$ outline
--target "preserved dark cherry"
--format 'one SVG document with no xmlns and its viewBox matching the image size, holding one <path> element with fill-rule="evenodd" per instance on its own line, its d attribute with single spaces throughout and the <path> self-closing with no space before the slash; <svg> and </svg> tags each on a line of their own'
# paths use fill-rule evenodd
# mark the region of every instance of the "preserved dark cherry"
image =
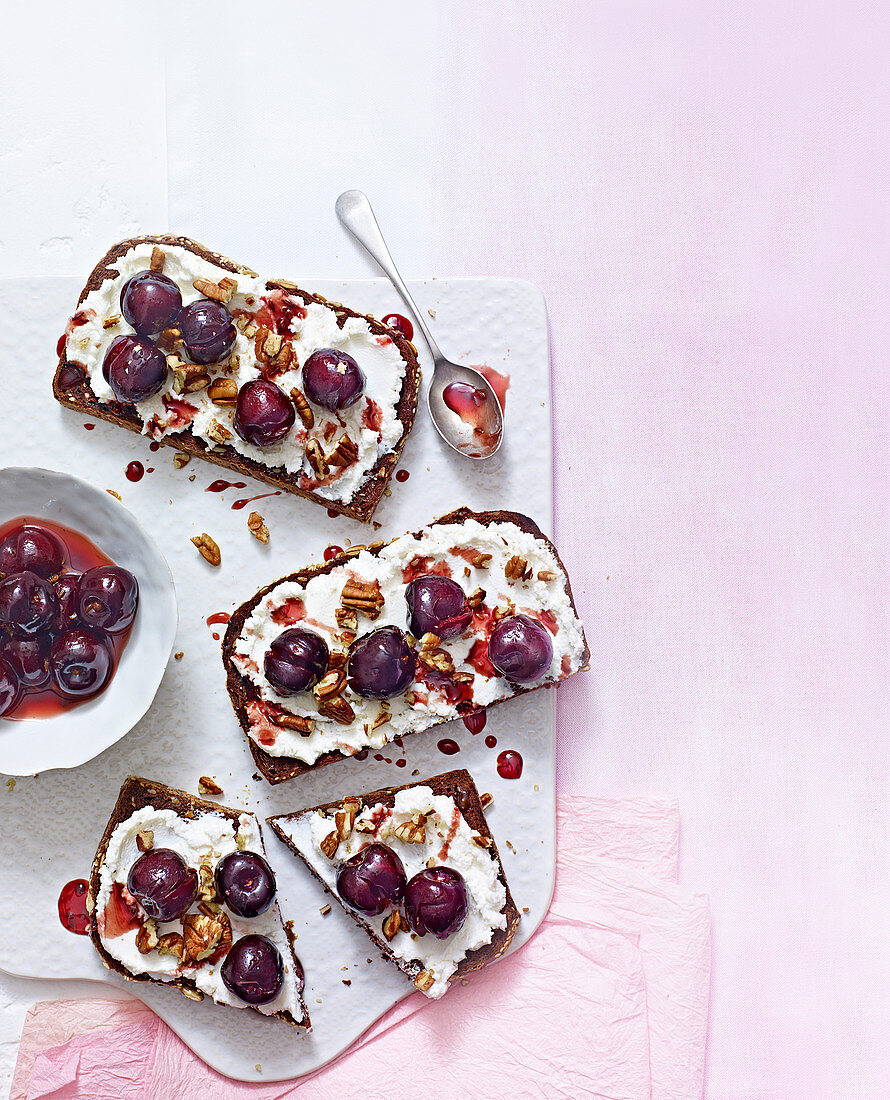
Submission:
<svg viewBox="0 0 890 1100">
<path fill-rule="evenodd" d="M 21 688 L 15 670 L 0 658 L 0 716 L 4 715 L 13 709 L 19 701 Z"/>
<path fill-rule="evenodd" d="M 409 611 L 408 626 L 411 633 L 419 638 L 430 631 L 443 640 L 457 637 L 466 629 L 472 618 L 472 610 L 467 607 L 465 593 L 459 584 L 450 578 L 437 575 L 426 575 L 415 578 L 406 588 L 406 599 Z"/>
<path fill-rule="evenodd" d="M 120 300 L 121 311 L 125 319 L 141 336 L 156 337 L 164 329 L 174 324 L 182 307 L 182 298 L 178 286 L 170 279 L 161 273 L 145 270 L 130 277 L 125 283 L 121 291 Z"/>
<path fill-rule="evenodd" d="M 441 940 L 453 934 L 462 926 L 466 917 L 468 905 L 466 886 L 462 875 L 452 867 L 440 866 L 421 870 L 409 880 L 405 888 L 404 905 L 409 927 L 420 937 L 428 932 Z"/>
<path fill-rule="evenodd" d="M 552 644 L 550 634 L 541 623 L 524 615 L 516 615 L 501 620 L 493 630 L 489 641 L 488 654 L 492 665 L 508 680 L 519 683 L 530 683 L 538 680 L 549 670 L 552 659 Z"/>
<path fill-rule="evenodd" d="M 404 693 L 413 681 L 415 673 L 415 655 L 408 645 L 404 632 L 394 626 L 385 626 L 377 629 L 353 642 L 350 648 L 347 669 L 349 685 L 358 695 L 368 698 L 387 698 Z"/>
<path fill-rule="evenodd" d="M 294 425 L 296 416 L 294 405 L 286 394 L 274 383 L 259 377 L 243 385 L 238 392 L 233 425 L 238 435 L 247 442 L 260 447 L 267 447 L 283 439 Z"/>
<path fill-rule="evenodd" d="M 148 917 L 163 921 L 178 919 L 196 901 L 198 889 L 198 875 L 194 868 L 189 867 L 181 855 L 171 849 L 163 848 L 153 848 L 138 857 L 130 869 L 127 880 L 127 889 L 138 900 Z"/>
<path fill-rule="evenodd" d="M 0 583 L 0 622 L 9 625 L 19 634 L 31 634 L 48 627 L 55 619 L 58 609 L 58 600 L 54 587 L 50 582 L 30 571 L 24 571 L 10 575 Z"/>
<path fill-rule="evenodd" d="M 277 692 L 284 695 L 298 693 L 314 685 L 327 671 L 329 656 L 328 646 L 320 635 L 298 626 L 285 629 L 271 644 L 265 655 L 264 670 L 266 678 Z"/>
<path fill-rule="evenodd" d="M 49 531 L 33 524 L 22 524 L 22 526 L 11 532 L 0 543 L 0 574 L 8 574 L 27 570 L 45 578 L 56 575 L 60 572 L 64 559 L 64 550 L 59 540 Z"/>
<path fill-rule="evenodd" d="M 274 943 L 264 935 L 252 934 L 238 939 L 228 951 L 220 971 L 224 984 L 230 992 L 249 1004 L 264 1004 L 275 999 L 282 987 L 284 978 L 284 964 L 280 953 Z"/>
<path fill-rule="evenodd" d="M 109 645 L 102 637 L 76 626 L 62 634 L 54 641 L 50 653 L 50 667 L 56 686 L 63 695 L 78 698 L 85 698 L 98 692 L 105 686 L 112 672 L 112 655 Z"/>
<path fill-rule="evenodd" d="M 88 570 L 81 577 L 77 592 L 77 615 L 86 627 L 105 631 L 110 634 L 117 634 L 128 628 L 134 620 L 138 603 L 138 583 L 132 573 L 118 566 L 97 566 Z"/>
<path fill-rule="evenodd" d="M 60 633 L 75 625 L 77 614 L 77 599 L 78 583 L 81 575 L 76 573 L 63 573 L 53 584 L 58 600 L 58 610 L 51 626 L 53 631 Z"/>
<path fill-rule="evenodd" d="M 159 392 L 166 384 L 168 369 L 165 355 L 155 344 L 141 336 L 122 335 L 115 338 L 108 348 L 103 363 L 103 375 L 119 401 L 137 403 Z"/>
<path fill-rule="evenodd" d="M 337 876 L 337 890 L 341 898 L 353 909 L 373 915 L 380 914 L 391 906 L 400 904 L 403 897 L 406 883 L 406 874 L 400 857 L 390 848 L 380 843 L 371 843 L 341 864 Z"/>
<path fill-rule="evenodd" d="M 50 636 L 44 632 L 22 637 L 14 636 L 5 639 L 0 646 L 0 660 L 12 668 L 21 686 L 28 689 L 36 689 L 45 685 L 50 678 L 49 667 L 49 655 L 51 644 Z"/>
<path fill-rule="evenodd" d="M 365 376 L 355 360 L 346 353 L 330 348 L 314 350 L 304 363 L 302 371 L 303 386 L 306 396 L 316 404 L 333 411 L 345 409 L 357 401 L 365 390 Z"/>
<path fill-rule="evenodd" d="M 260 854 L 248 851 L 235 851 L 222 858 L 216 866 L 215 875 L 216 888 L 230 909 L 236 914 L 245 918 L 252 918 L 266 911 L 272 904 L 277 889 L 274 874 L 266 859 Z"/>
<path fill-rule="evenodd" d="M 223 304 L 207 298 L 195 300 L 180 311 L 178 322 L 182 337 L 189 355 L 195 363 L 206 364 L 217 362 L 229 353 L 236 339 L 236 331 L 230 314 Z"/>
</svg>

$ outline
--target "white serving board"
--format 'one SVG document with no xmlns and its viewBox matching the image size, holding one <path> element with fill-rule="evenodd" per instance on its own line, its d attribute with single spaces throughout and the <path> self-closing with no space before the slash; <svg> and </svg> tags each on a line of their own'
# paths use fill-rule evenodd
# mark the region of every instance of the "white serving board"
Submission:
<svg viewBox="0 0 890 1100">
<path fill-rule="evenodd" d="M 278 878 L 281 910 L 294 923 L 313 1029 L 308 1035 L 250 1012 L 186 1000 L 178 991 L 124 980 L 104 970 L 88 938 L 67 933 L 57 918 L 58 890 L 72 878 L 85 877 L 122 780 L 135 773 L 196 792 L 199 775 L 214 775 L 225 790 L 219 801 L 267 816 L 465 766 L 481 790 L 495 794 L 489 818 L 517 905 L 526 908 L 513 948 L 528 940 L 548 909 L 554 882 L 555 832 L 554 691 L 533 692 L 492 709 L 484 733 L 473 737 L 460 721 L 446 724 L 381 750 L 386 760 L 344 761 L 274 788 L 260 779 L 225 690 L 219 644 L 205 618 L 231 609 L 267 582 L 321 558 L 325 547 L 395 536 L 458 506 L 518 509 L 551 530 L 552 484 L 548 330 L 543 297 L 530 283 L 493 279 L 431 280 L 410 285 L 421 307 L 435 312 L 432 328 L 450 358 L 510 373 L 505 440 L 497 456 L 485 463 L 472 463 L 444 447 L 427 417 L 424 385 L 416 424 L 401 460 L 410 480 L 395 481 L 375 514 L 380 530 L 342 517 L 329 518 L 324 508 L 290 495 L 272 496 L 257 502 L 272 535 L 265 547 L 245 527 L 250 508 L 231 510 L 233 500 L 270 491 L 268 487 L 233 474 L 227 480 L 247 482 L 247 489 L 208 494 L 206 486 L 227 472 L 195 458 L 184 470 L 173 469 L 171 448 L 150 452 L 147 439 L 99 421 L 87 432 L 84 417 L 62 409 L 51 396 L 56 342 L 83 284 L 74 278 L 0 280 L 0 374 L 8 392 L 0 413 L 0 464 L 40 465 L 74 473 L 102 488 L 114 488 L 156 539 L 174 573 L 181 620 L 175 650 L 185 651 L 182 661 L 172 660 L 148 715 L 121 741 L 82 767 L 17 780 L 8 793 L 0 787 L 0 853 L 7 885 L 0 893 L 0 968 L 24 977 L 93 979 L 126 987 L 162 1017 L 196 1054 L 221 1073 L 250 1082 L 288 1079 L 316 1069 L 339 1054 L 391 1006 L 414 991 L 405 977 L 377 954 L 363 932 L 335 905 L 324 918 L 319 911 L 327 899 L 321 889 L 266 827 L 265 838 Z M 402 309 L 393 289 L 384 280 L 308 280 L 305 288 L 378 317 Z M 496 755 L 504 748 L 520 750 L 526 765 L 519 781 L 503 780 L 496 773 Z M 202 560 L 188 539 L 204 530 L 221 546 L 222 566 L 214 570 Z M 155 469 L 136 484 L 127 481 L 123 470 L 134 458 Z M 436 746 L 445 735 L 456 739 L 462 751 L 447 758 Z M 431 369 L 428 353 L 421 349 L 426 384 Z M 494 750 L 483 743 L 490 732 L 499 740 Z"/>
</svg>

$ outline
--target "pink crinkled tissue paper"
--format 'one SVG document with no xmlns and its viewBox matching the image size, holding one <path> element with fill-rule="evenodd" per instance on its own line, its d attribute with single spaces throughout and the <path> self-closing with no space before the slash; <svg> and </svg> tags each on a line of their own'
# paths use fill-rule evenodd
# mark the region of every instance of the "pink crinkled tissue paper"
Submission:
<svg viewBox="0 0 890 1100">
<path fill-rule="evenodd" d="M 707 898 L 677 886 L 679 807 L 669 800 L 564 797 L 558 806 L 558 868 L 553 904 L 540 928 L 525 946 L 434 1003 L 414 994 L 391 1010 L 334 1063 L 296 1081 L 272 1084 L 245 1084 L 226 1079 L 200 1062 L 160 1019 L 139 1001 L 82 1000 L 37 1003 L 26 1017 L 10 1100 L 195 1100 L 211 1095 L 216 1100 L 317 1100 L 342 1095 L 387 1096 L 388 1100 L 411 1100 L 434 1093 L 438 1100 L 464 1098 L 470 1088 L 475 1100 L 499 1100 L 503 1097 L 594 1098 L 598 1100 L 693 1100 L 702 1096 L 710 969 L 710 918 Z"/>
</svg>

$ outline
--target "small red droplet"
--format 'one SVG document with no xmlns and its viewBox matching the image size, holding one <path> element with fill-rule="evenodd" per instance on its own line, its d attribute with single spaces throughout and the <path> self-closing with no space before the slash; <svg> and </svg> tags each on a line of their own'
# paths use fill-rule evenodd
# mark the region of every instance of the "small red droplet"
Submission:
<svg viewBox="0 0 890 1100">
<path fill-rule="evenodd" d="M 86 907 L 88 887 L 88 882 L 83 879 L 75 879 L 68 883 L 62 888 L 58 900 L 58 912 L 61 923 L 68 931 L 80 935 L 88 935 L 90 920 Z"/>
<path fill-rule="evenodd" d="M 486 747 L 493 749 L 497 744 L 497 739 L 492 733 L 486 736 L 484 743 L 485 743 Z"/>
<path fill-rule="evenodd" d="M 141 480 L 144 475 L 145 471 L 143 464 L 136 459 L 127 465 L 125 472 L 126 478 L 132 482 L 137 482 Z"/>
<path fill-rule="evenodd" d="M 329 561 L 336 556 L 343 553 L 343 548 L 335 545 L 329 545 L 324 552 L 324 560 Z"/>
<path fill-rule="evenodd" d="M 409 479 L 410 473 L 407 469 L 401 469 L 396 472 L 396 480 L 401 483 L 405 482 Z"/>
<path fill-rule="evenodd" d="M 465 726 L 471 733 L 475 735 L 481 732 L 485 728 L 487 717 L 485 710 L 479 710 L 463 716 L 463 721 Z"/>
<path fill-rule="evenodd" d="M 445 738 L 439 741 L 437 745 L 439 751 L 446 755 L 454 755 L 460 751 L 459 745 L 453 739 Z"/>
<path fill-rule="evenodd" d="M 513 750 L 505 750 L 498 755 L 497 762 L 497 769 L 498 773 L 502 778 L 509 779 L 517 779 L 521 776 L 523 768 L 523 760 L 521 755 L 517 752 Z"/>
</svg>

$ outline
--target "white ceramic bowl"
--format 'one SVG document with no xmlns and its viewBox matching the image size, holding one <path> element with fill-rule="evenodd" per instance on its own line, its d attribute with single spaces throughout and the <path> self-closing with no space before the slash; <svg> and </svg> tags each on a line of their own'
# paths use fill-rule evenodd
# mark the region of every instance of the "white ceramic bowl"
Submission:
<svg viewBox="0 0 890 1100">
<path fill-rule="evenodd" d="M 21 777 L 54 768 L 72 768 L 87 762 L 126 735 L 147 711 L 160 685 L 174 643 L 178 625 L 178 614 L 172 573 L 158 547 L 132 514 L 110 494 L 68 474 L 36 468 L 0 468 L 0 524 L 21 515 L 52 520 L 83 533 L 117 564 L 133 572 L 139 583 L 139 608 L 127 645 L 109 686 L 95 698 L 49 718 L 16 720 L 0 719 L 0 772 Z"/>
</svg>

